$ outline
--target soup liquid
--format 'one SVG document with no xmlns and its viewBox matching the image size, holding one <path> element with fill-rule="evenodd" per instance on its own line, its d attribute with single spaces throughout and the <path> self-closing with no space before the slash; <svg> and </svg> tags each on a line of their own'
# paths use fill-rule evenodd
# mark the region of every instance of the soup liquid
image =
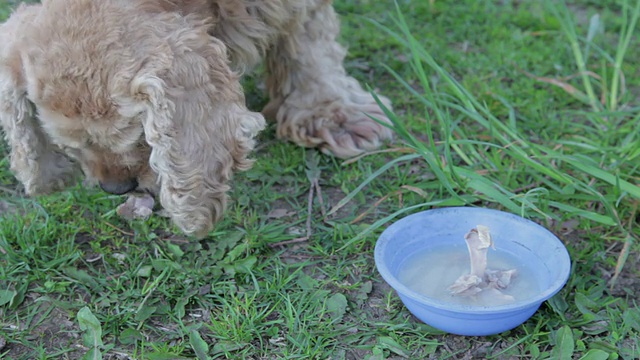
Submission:
<svg viewBox="0 0 640 360">
<path fill-rule="evenodd" d="M 398 278 L 404 285 L 416 292 L 431 298 L 444 302 L 476 306 L 495 306 L 513 303 L 513 301 L 505 301 L 493 295 L 485 289 L 474 297 L 452 295 L 448 289 L 459 277 L 470 273 L 470 261 L 468 251 L 466 246 L 444 247 L 418 252 L 407 259 L 399 269 Z M 535 279 L 533 271 L 519 263 L 513 256 L 507 253 L 489 249 L 487 256 L 487 269 L 494 270 L 505 270 L 516 269 L 516 274 L 507 288 L 500 291 L 504 294 L 512 296 L 516 302 L 528 299 L 539 293 L 539 285 Z"/>
</svg>

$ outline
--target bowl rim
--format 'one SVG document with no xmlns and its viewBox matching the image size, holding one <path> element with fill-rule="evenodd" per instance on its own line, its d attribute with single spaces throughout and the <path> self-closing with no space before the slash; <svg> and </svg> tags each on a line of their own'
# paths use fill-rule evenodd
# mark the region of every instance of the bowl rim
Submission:
<svg viewBox="0 0 640 360">
<path fill-rule="evenodd" d="M 486 208 L 463 206 L 457 207 L 446 207 L 421 211 L 407 216 L 396 221 L 384 230 L 377 240 L 374 251 L 374 259 L 377 270 L 386 282 L 403 297 L 407 297 L 422 304 L 433 308 L 455 313 L 480 314 L 491 314 L 511 312 L 515 312 L 540 305 L 560 291 L 566 284 L 571 272 L 571 259 L 566 247 L 558 237 L 546 228 L 530 220 L 508 212 Z M 493 213 L 500 216 L 526 222 L 549 234 L 552 242 L 556 242 L 561 250 L 562 265 L 557 278 L 541 293 L 524 301 L 519 301 L 510 304 L 493 306 L 476 306 L 444 302 L 421 294 L 411 289 L 396 278 L 382 261 L 384 257 L 383 252 L 390 238 L 384 236 L 413 217 L 449 212 L 454 210 L 463 211 Z"/>
</svg>

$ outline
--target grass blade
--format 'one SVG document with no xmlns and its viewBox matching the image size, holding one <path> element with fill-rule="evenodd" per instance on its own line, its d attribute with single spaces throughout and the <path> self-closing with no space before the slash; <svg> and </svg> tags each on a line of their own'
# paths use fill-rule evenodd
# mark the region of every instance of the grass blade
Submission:
<svg viewBox="0 0 640 360">
<path fill-rule="evenodd" d="M 611 185 L 617 187 L 622 191 L 628 193 L 635 198 L 640 199 L 640 187 L 622 179 L 592 164 L 593 163 L 592 159 L 580 155 L 564 156 L 558 155 L 562 160 L 579 170 L 589 175 L 604 181 Z"/>
<path fill-rule="evenodd" d="M 393 166 L 398 163 L 415 159 L 421 156 L 417 154 L 409 154 L 397 158 L 387 163 L 365 179 L 359 186 L 348 194 L 342 199 L 334 206 L 328 211 L 326 216 L 332 215 L 344 206 L 359 193 L 362 189 L 379 176 Z"/>
</svg>

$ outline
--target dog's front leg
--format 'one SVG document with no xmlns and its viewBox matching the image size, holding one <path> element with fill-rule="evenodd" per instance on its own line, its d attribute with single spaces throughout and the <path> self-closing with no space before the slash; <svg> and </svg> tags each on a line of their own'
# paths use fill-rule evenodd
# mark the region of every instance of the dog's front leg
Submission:
<svg viewBox="0 0 640 360">
<path fill-rule="evenodd" d="M 283 35 L 267 56 L 267 68 L 268 74 L 267 85 L 271 101 L 262 112 L 266 117 L 276 119 L 278 136 L 305 147 L 318 147 L 323 151 L 343 158 L 353 156 L 380 146 L 384 140 L 391 138 L 392 133 L 390 129 L 371 119 L 370 116 L 388 124 L 388 119 L 371 94 L 363 89 L 357 80 L 347 75 L 342 64 L 346 51 L 336 40 L 339 32 L 339 23 L 330 1 L 318 1 L 298 27 L 294 27 L 291 33 Z M 391 104 L 387 98 L 380 96 L 380 101 L 390 108 Z"/>
<path fill-rule="evenodd" d="M 79 167 L 65 155 L 60 148 L 51 142 L 35 117 L 34 111 L 26 96 L 16 83 L 10 80 L 16 75 L 7 74 L 7 69 L 0 69 L 0 123 L 10 150 L 10 169 L 23 185 L 27 195 L 34 195 L 45 194 L 60 190 L 73 183 L 79 178 Z"/>
</svg>

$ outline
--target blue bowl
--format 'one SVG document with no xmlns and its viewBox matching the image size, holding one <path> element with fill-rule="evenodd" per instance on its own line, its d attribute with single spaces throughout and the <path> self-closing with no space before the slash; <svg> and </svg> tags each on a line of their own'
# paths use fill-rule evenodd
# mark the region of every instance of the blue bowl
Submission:
<svg viewBox="0 0 640 360">
<path fill-rule="evenodd" d="M 397 293 L 404 304 L 411 313 L 426 324 L 449 333 L 470 336 L 483 336 L 497 334 L 517 327 L 533 315 L 543 302 L 555 295 L 567 283 L 571 266 L 569 254 L 560 240 L 548 230 L 533 222 L 512 214 L 490 209 L 462 207 L 436 209 L 413 214 L 402 219 L 389 226 L 380 236 L 375 247 L 375 261 L 378 271 L 384 279 Z M 531 297 L 505 305 L 491 306 L 475 306 L 448 302 L 428 297 L 409 288 L 399 280 L 398 274 L 407 260 L 415 253 L 448 246 L 465 246 L 464 235 L 479 224 L 488 226 L 496 248 L 509 254 L 517 260 L 518 264 L 533 270 L 534 277 L 539 285 L 540 292 Z"/>
</svg>

